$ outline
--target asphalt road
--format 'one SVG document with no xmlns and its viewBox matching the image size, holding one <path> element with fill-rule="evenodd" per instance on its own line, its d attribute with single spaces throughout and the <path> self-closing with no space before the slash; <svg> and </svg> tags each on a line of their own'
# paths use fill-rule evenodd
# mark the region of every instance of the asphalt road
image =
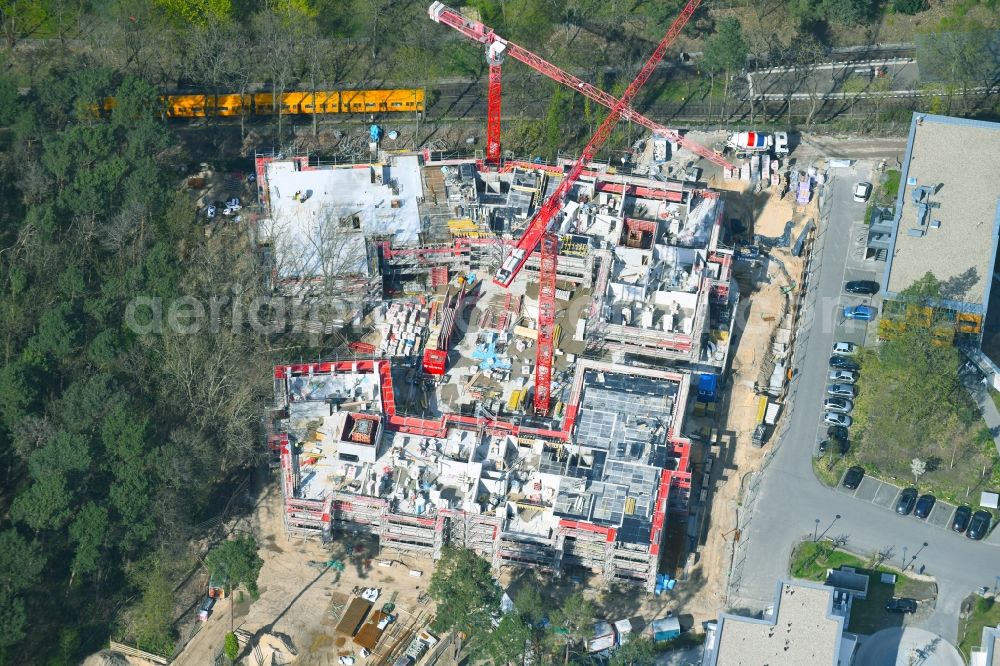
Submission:
<svg viewBox="0 0 1000 666">
<path fill-rule="evenodd" d="M 816 443 L 831 346 L 835 339 L 863 339 L 867 331 L 863 324 L 851 323 L 851 329 L 842 328 L 838 308 L 857 299 L 841 295 L 842 280 L 861 275 L 856 249 L 858 227 L 865 205 L 851 201 L 853 184 L 869 175 L 852 169 L 831 170 L 828 223 L 820 230 L 794 367 L 799 371 L 792 385 L 793 401 L 788 429 L 775 445 L 772 458 L 762 472 L 748 480 L 744 511 L 740 518 L 742 536 L 735 553 L 729 604 L 734 609 L 760 610 L 773 603 L 775 580 L 788 576 L 787 564 L 794 544 L 818 531 L 831 537 L 845 535 L 848 550 L 868 554 L 891 546 L 894 553 L 890 563 L 900 567 L 905 563 L 938 579 L 939 593 L 934 613 L 919 625 L 956 642 L 960 602 L 982 585 L 992 587 L 1000 570 L 1000 560 L 996 532 L 985 542 L 976 542 L 911 517 L 899 517 L 890 509 L 820 484 L 810 466 Z"/>
</svg>

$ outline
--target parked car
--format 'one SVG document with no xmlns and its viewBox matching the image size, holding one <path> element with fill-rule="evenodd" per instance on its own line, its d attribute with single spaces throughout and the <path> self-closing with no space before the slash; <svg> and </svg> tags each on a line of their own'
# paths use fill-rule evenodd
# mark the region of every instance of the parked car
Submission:
<svg viewBox="0 0 1000 666">
<path fill-rule="evenodd" d="M 872 295 L 878 293 L 880 286 L 878 282 L 872 281 L 847 281 L 844 286 L 844 291 L 851 294 Z"/>
<path fill-rule="evenodd" d="M 207 621 L 211 614 L 215 603 L 215 598 L 207 596 L 200 606 L 197 615 L 199 621 Z"/>
<path fill-rule="evenodd" d="M 992 517 L 990 513 L 980 509 L 973 514 L 966 532 L 967 537 L 974 540 L 980 540 L 984 538 L 989 531 Z"/>
<path fill-rule="evenodd" d="M 843 310 L 844 319 L 862 321 L 873 321 L 877 315 L 877 309 L 871 306 L 865 305 L 857 305 L 853 306 L 845 306 Z"/>
<path fill-rule="evenodd" d="M 918 496 L 918 492 L 914 487 L 903 489 L 897 501 L 895 509 L 897 514 L 902 515 L 909 515 L 913 509 Z"/>
<path fill-rule="evenodd" d="M 860 484 L 864 476 L 865 472 L 863 468 L 859 466 L 853 466 L 848 469 L 843 479 L 842 484 L 845 488 L 852 489 L 856 489 Z"/>
<path fill-rule="evenodd" d="M 829 411 L 824 414 L 823 421 L 825 425 L 834 425 L 847 427 L 851 426 L 853 422 L 851 417 L 845 414 L 831 411 Z"/>
<path fill-rule="evenodd" d="M 968 527 L 972 514 L 972 509 L 968 506 L 964 505 L 957 508 L 953 517 L 951 528 L 954 531 L 960 533 L 964 533 Z"/>
<path fill-rule="evenodd" d="M 853 343 L 843 341 L 833 343 L 832 350 L 834 354 L 841 354 L 852 355 L 856 353 L 858 347 Z"/>
<path fill-rule="evenodd" d="M 824 409 L 832 411 L 837 411 L 847 413 L 853 410 L 853 402 L 843 398 L 825 398 L 823 405 Z"/>
<path fill-rule="evenodd" d="M 822 440 L 818 446 L 819 453 L 822 455 L 826 453 L 830 440 Z"/>
<path fill-rule="evenodd" d="M 915 517 L 925 520 L 933 508 L 936 501 L 936 497 L 930 494 L 925 494 L 918 499 L 914 510 Z"/>
<path fill-rule="evenodd" d="M 827 386 L 827 392 L 829 395 L 849 398 L 855 397 L 856 393 L 855 387 L 849 384 L 831 384 Z"/>
<path fill-rule="evenodd" d="M 853 384 L 856 380 L 857 376 L 854 371 L 846 370 L 831 370 L 828 376 L 829 381 L 833 382 Z"/>
<path fill-rule="evenodd" d="M 916 612 L 918 605 L 916 600 L 909 598 L 891 598 L 886 601 L 885 610 L 888 612 L 900 613 L 907 614 Z"/>
<path fill-rule="evenodd" d="M 827 430 L 827 437 L 831 439 L 840 440 L 848 440 L 848 428 L 841 426 L 830 426 Z"/>
<path fill-rule="evenodd" d="M 843 370 L 855 371 L 859 370 L 859 365 L 855 360 L 849 357 L 835 355 L 830 357 L 829 364 L 832 368 Z"/>
<path fill-rule="evenodd" d="M 855 202 L 863 203 L 866 202 L 872 191 L 872 184 L 868 182 L 858 182 L 855 187 L 853 197 Z"/>
</svg>

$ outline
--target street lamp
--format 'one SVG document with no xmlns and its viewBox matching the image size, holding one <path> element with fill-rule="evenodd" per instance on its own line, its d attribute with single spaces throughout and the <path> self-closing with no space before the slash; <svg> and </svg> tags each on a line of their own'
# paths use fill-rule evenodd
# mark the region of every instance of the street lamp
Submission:
<svg viewBox="0 0 1000 666">
<path fill-rule="evenodd" d="M 827 533 L 833 526 L 836 522 L 838 520 L 841 518 L 841 514 L 836 514 L 834 518 L 829 525 L 820 536 L 820 538 L 824 537 Z"/>
<path fill-rule="evenodd" d="M 921 548 L 916 551 L 917 552 L 912 555 L 909 567 L 912 569 L 915 562 L 921 551 L 928 546 L 928 542 L 923 542 Z M 905 567 L 904 570 L 905 572 Z"/>
<path fill-rule="evenodd" d="M 821 519 L 817 517 L 815 520 L 814 533 L 814 542 L 818 540 L 818 527 L 821 521 Z"/>
</svg>

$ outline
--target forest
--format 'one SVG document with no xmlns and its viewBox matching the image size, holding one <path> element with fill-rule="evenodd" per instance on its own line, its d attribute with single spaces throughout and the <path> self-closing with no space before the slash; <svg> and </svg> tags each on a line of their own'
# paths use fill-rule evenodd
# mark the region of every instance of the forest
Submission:
<svg viewBox="0 0 1000 666">
<path fill-rule="evenodd" d="M 231 327 L 215 335 L 137 335 L 124 322 L 129 302 L 138 294 L 163 298 L 214 293 L 239 277 L 239 265 L 253 266 L 252 256 L 225 256 L 242 248 L 206 243 L 187 194 L 178 195 L 177 177 L 168 165 L 182 158 L 169 132 L 153 112 L 157 91 L 140 77 L 97 66 L 54 71 L 25 97 L 9 80 L 0 81 L 0 122 L 4 127 L 0 157 L 0 336 L 4 357 L 0 373 L 0 444 L 4 448 L 3 516 L 0 528 L 0 663 L 73 663 L 117 632 L 130 634 L 147 647 L 170 652 L 174 566 L 199 523 L 257 447 L 268 348 Z M 118 99 L 117 111 L 109 120 L 96 119 L 88 107 L 110 93 Z M 129 627 L 118 626 L 124 607 L 135 605 Z"/>
</svg>

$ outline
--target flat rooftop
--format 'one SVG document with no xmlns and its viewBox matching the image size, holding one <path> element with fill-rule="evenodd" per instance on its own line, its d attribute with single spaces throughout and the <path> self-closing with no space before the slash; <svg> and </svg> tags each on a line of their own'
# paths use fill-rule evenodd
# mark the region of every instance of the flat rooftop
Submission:
<svg viewBox="0 0 1000 666">
<path fill-rule="evenodd" d="M 890 296 L 903 290 L 930 271 L 942 282 L 945 305 L 963 311 L 985 313 L 992 280 L 1000 222 L 1000 124 L 924 114 L 914 114 L 897 202 L 895 234 L 884 286 Z M 924 195 L 922 203 L 915 202 L 914 195 L 921 196 L 921 187 Z M 927 205 L 926 213 L 921 217 L 921 204 Z"/>
<path fill-rule="evenodd" d="M 278 276 L 282 278 L 310 278 L 334 270 L 341 272 L 352 267 L 358 274 L 365 271 L 364 237 L 379 237 L 400 245 L 417 244 L 421 228 L 418 202 L 424 198 L 419 159 L 416 155 L 393 156 L 387 163 L 356 166 L 303 168 L 296 160 L 274 160 L 267 163 L 266 171 L 270 217 L 261 223 L 260 236 L 274 243 Z"/>
<path fill-rule="evenodd" d="M 725 614 L 721 615 L 716 634 L 716 643 L 709 666 L 838 666 L 844 618 L 833 614 L 832 602 L 833 589 L 810 583 L 794 582 L 780 582 L 771 618 L 758 619 Z"/>
</svg>

